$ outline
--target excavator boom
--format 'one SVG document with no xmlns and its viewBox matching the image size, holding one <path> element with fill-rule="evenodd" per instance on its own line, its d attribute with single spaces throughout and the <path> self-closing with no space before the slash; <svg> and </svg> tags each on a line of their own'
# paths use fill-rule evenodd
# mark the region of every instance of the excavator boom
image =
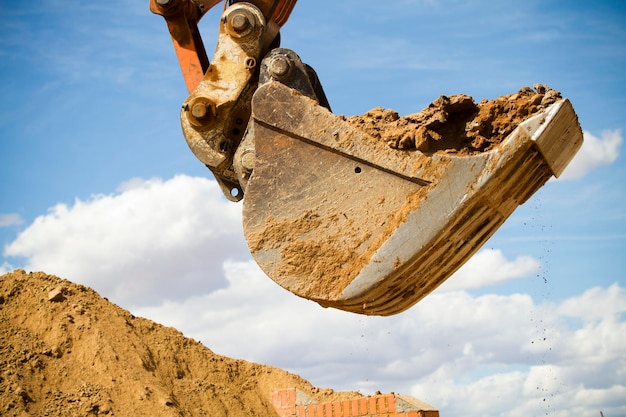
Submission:
<svg viewBox="0 0 626 417">
<path fill-rule="evenodd" d="M 447 279 L 484 244 L 521 203 L 526 202 L 551 176 L 559 176 L 582 145 L 582 132 L 571 103 L 542 84 L 479 106 L 468 96 L 441 97 L 422 112 L 403 119 L 393 112 L 378 109 L 367 118 L 350 118 L 334 115 L 315 72 L 294 51 L 280 48 L 279 28 L 287 21 L 296 1 L 225 1 L 213 61 L 207 60 L 197 28 L 198 19 L 218 2 L 214 0 L 151 0 L 150 9 L 166 19 L 190 94 L 182 106 L 180 120 L 189 148 L 212 171 L 229 201 L 243 201 L 243 231 L 253 257 L 270 278 L 293 293 L 325 306 L 368 315 L 392 315 L 408 309 Z"/>
</svg>

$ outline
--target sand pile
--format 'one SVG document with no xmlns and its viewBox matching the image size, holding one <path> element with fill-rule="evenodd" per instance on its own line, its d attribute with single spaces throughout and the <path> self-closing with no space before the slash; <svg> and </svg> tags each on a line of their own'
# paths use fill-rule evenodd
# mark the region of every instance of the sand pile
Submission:
<svg viewBox="0 0 626 417">
<path fill-rule="evenodd" d="M 102 298 L 94 290 L 42 273 L 28 273 L 18 270 L 0 277 L 0 416 L 87 416 L 91 415 L 124 416 L 269 416 L 276 415 L 271 403 L 271 392 L 293 386 L 318 401 L 325 401 L 358 397 L 359 393 L 336 393 L 331 390 L 319 390 L 301 378 L 280 369 L 217 355 L 200 343 L 185 337 L 178 331 L 135 316 Z"/>
</svg>

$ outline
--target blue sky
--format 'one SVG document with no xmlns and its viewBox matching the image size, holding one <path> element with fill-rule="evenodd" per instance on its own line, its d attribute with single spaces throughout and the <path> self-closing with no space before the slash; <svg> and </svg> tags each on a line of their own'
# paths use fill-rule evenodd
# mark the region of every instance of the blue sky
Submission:
<svg viewBox="0 0 626 417">
<path fill-rule="evenodd" d="M 335 388 L 405 392 L 427 400 L 448 415 L 468 415 L 464 403 L 481 400 L 475 415 L 586 414 L 626 415 L 625 311 L 626 173 L 623 144 L 626 121 L 626 5 L 618 1 L 442 1 L 438 0 L 299 2 L 282 32 L 283 46 L 293 49 L 318 72 L 335 114 L 359 114 L 377 106 L 395 108 L 401 115 L 418 111 L 442 94 L 466 93 L 477 99 L 497 97 L 536 83 L 545 83 L 571 99 L 585 133 L 585 146 L 561 180 L 551 181 L 519 209 L 466 267 L 433 294 L 409 311 L 393 318 L 365 318 L 323 309 L 282 291 L 260 273 L 247 253 L 240 226 L 240 206 L 224 201 L 205 167 L 190 153 L 180 131 L 177 113 L 187 94 L 164 22 L 148 10 L 147 1 L 80 2 L 49 0 L 35 4 L 0 0 L 0 245 L 0 272 L 20 267 L 43 271 L 89 285 L 126 309 L 180 329 L 217 352 L 286 368 L 319 385 Z M 215 40 L 217 12 L 211 12 L 200 25 L 210 56 Z M 310 351 L 316 331 L 336 342 L 332 349 L 321 345 Z M 292 341 L 285 344 L 273 334 L 289 327 Z M 528 387 L 533 384 L 549 395 L 548 405 Z"/>
</svg>

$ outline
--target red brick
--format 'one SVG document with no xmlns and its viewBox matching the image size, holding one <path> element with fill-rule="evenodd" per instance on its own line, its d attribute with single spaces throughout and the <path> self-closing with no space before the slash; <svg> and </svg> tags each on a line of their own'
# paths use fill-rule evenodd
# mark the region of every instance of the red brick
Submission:
<svg viewBox="0 0 626 417">
<path fill-rule="evenodd" d="M 295 405 L 290 407 L 286 407 L 278 408 L 276 410 L 279 416 L 284 417 L 291 417 L 296 416 L 296 409 Z"/>
<path fill-rule="evenodd" d="M 387 415 L 390 417 L 406 417 L 406 414 L 404 413 L 395 413 L 396 412 Z"/>
<path fill-rule="evenodd" d="M 396 411 L 395 400 L 395 395 L 393 394 L 388 394 L 387 396 L 386 394 L 387 404 L 387 410 L 385 410 L 391 413 L 392 413 Z"/>
<path fill-rule="evenodd" d="M 296 404 L 296 389 L 294 388 L 288 390 L 287 397 L 288 405 L 291 406 L 295 406 Z"/>
<path fill-rule="evenodd" d="M 423 417 L 421 412 L 415 411 L 410 411 L 406 413 L 406 417 Z"/>
<path fill-rule="evenodd" d="M 334 401 L 331 403 L 327 403 L 331 405 L 330 411 L 328 411 L 328 416 L 326 417 L 341 417 L 341 403 L 338 401 Z"/>
<path fill-rule="evenodd" d="M 332 413 L 328 412 L 328 417 L 341 417 L 341 403 L 338 401 L 333 401 L 332 404 Z"/>
<path fill-rule="evenodd" d="M 369 397 L 368 403 L 368 410 L 369 414 L 376 414 L 377 410 L 376 412 L 377 397 L 375 396 L 371 396 L 373 397 Z"/>
<path fill-rule="evenodd" d="M 343 417 L 350 417 L 350 407 L 351 401 L 349 400 L 345 400 L 341 402 L 342 414 Z"/>
<path fill-rule="evenodd" d="M 297 406 L 297 417 L 306 417 L 306 409 L 304 405 L 299 405 L 301 406 Z"/>
<path fill-rule="evenodd" d="M 307 417 L 313 417 L 316 415 L 315 412 L 315 405 L 313 404 L 309 404 L 307 407 Z"/>
<path fill-rule="evenodd" d="M 387 411 L 385 403 L 385 396 L 376 396 L 376 402 L 374 406 L 370 411 L 372 413 L 378 413 L 383 414 L 381 413 L 386 413 Z"/>
<path fill-rule="evenodd" d="M 284 417 L 292 417 L 296 415 L 295 400 L 295 389 L 287 389 L 285 390 L 279 390 L 272 393 L 272 403 L 277 412 L 279 416 Z"/>
<path fill-rule="evenodd" d="M 358 399 L 355 399 L 351 401 L 351 411 L 349 415 L 348 416 L 350 417 L 355 416 L 359 416 L 359 412 L 358 405 L 359 404 Z"/>
<path fill-rule="evenodd" d="M 359 401 L 359 410 L 360 414 L 358 415 L 364 416 L 368 414 L 367 407 L 368 399 L 366 398 L 360 398 Z"/>
</svg>

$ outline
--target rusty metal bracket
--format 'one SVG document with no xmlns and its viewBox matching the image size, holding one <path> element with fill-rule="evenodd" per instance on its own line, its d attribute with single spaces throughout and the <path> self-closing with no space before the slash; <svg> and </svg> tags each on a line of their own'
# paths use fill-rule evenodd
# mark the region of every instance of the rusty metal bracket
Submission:
<svg viewBox="0 0 626 417">
<path fill-rule="evenodd" d="M 149 0 L 149 7 L 152 12 L 162 16 L 166 21 L 168 28 L 188 91 L 192 92 L 199 84 L 209 66 L 209 60 L 197 25 L 200 20 L 211 8 L 223 1 L 221 0 Z M 296 4 L 297 0 L 248 0 L 247 2 L 258 8 L 264 16 L 272 30 L 274 36 L 278 33 L 278 29 L 286 22 Z M 241 1 L 228 1 L 224 1 L 224 10 L 230 5 Z"/>
<path fill-rule="evenodd" d="M 266 52 L 277 45 L 279 28 L 286 22 L 297 0 L 276 0 L 224 1 L 224 9 L 220 22 L 216 49 L 211 64 L 207 56 L 197 25 L 208 10 L 218 4 L 222 0 L 150 0 L 150 10 L 166 20 L 187 88 L 190 94 L 183 104 L 181 114 L 181 124 L 186 141 L 196 157 L 212 171 L 224 194 L 231 202 L 243 199 L 243 189 L 233 168 L 233 158 L 248 124 L 252 96 L 257 87 L 260 61 Z"/>
<path fill-rule="evenodd" d="M 180 120 L 185 138 L 194 155 L 213 172 L 226 197 L 233 201 L 239 201 L 243 196 L 243 191 L 232 168 L 232 160 L 246 129 L 250 114 L 250 104 L 258 83 L 259 66 L 263 53 L 268 47 L 265 35 L 266 25 L 265 19 L 259 9 L 248 3 L 236 3 L 227 8 L 223 13 L 221 18 L 217 45 L 213 59 L 202 80 L 183 103 Z"/>
</svg>

